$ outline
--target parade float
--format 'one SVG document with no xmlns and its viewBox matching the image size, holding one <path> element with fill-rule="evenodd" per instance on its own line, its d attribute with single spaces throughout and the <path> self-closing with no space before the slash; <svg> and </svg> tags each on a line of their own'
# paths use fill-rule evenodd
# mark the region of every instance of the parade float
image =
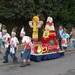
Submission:
<svg viewBox="0 0 75 75">
<path fill-rule="evenodd" d="M 40 45 L 38 42 L 38 29 L 41 28 L 42 24 L 43 26 L 43 21 L 40 21 L 38 17 L 36 16 L 34 16 L 32 21 L 29 21 L 29 24 L 32 29 L 33 27 L 33 32 L 32 37 L 34 46 L 31 52 L 31 60 L 35 61 L 48 60 L 58 58 L 62 56 L 64 56 L 64 51 L 62 50 L 60 50 L 57 39 L 56 40 L 56 35 L 55 31 L 54 24 L 52 17 L 49 16 L 47 19 L 44 31 L 43 30 L 43 34 L 42 39 Z"/>
</svg>

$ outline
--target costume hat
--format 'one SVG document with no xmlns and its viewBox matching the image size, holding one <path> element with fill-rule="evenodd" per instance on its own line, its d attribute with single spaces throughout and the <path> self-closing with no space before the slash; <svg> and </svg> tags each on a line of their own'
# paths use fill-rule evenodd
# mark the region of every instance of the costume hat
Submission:
<svg viewBox="0 0 75 75">
<path fill-rule="evenodd" d="M 15 27 L 14 29 L 13 27 L 11 34 L 15 34 L 16 36 L 17 27 Z"/>
<path fill-rule="evenodd" d="M 24 28 L 25 27 L 22 28 L 20 33 L 25 34 L 26 34 Z"/>
</svg>

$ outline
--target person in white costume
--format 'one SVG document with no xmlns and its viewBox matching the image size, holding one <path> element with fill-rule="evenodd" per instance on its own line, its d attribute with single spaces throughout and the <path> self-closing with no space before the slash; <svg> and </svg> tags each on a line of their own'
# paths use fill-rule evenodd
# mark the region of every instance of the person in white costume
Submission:
<svg viewBox="0 0 75 75">
<path fill-rule="evenodd" d="M 20 66 L 20 67 L 24 67 L 28 65 L 30 65 L 30 56 L 31 50 L 31 46 L 32 42 L 31 44 L 31 38 L 29 36 L 25 36 L 25 32 L 23 27 L 20 33 L 20 37 L 22 37 L 22 42 L 21 46 L 25 46 L 24 49 L 24 51 L 22 55 L 23 62 Z"/>
<path fill-rule="evenodd" d="M 16 36 L 16 31 L 17 27 L 15 27 L 12 32 L 11 34 L 10 45 L 10 54 L 13 59 L 13 62 L 17 62 L 16 52 L 17 48 L 17 44 L 19 44 L 18 38 Z"/>
<path fill-rule="evenodd" d="M 5 25 L 3 25 L 2 28 L 2 33 L 3 37 L 2 35 L 2 40 L 4 43 L 4 47 L 7 48 L 8 48 L 10 39 L 10 36 L 8 32 L 7 34 L 7 30 Z"/>
<path fill-rule="evenodd" d="M 10 36 L 7 32 L 6 26 L 4 24 L 2 27 L 2 41 L 4 42 L 4 46 L 6 49 L 6 50 L 3 63 L 8 63 L 8 55 L 10 51 Z"/>
</svg>

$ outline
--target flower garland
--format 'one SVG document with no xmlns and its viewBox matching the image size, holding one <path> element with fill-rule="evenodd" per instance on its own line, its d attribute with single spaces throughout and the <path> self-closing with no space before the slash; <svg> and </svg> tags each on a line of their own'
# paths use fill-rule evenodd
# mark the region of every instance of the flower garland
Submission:
<svg viewBox="0 0 75 75">
<path fill-rule="evenodd" d="M 49 21 L 45 23 L 48 25 L 51 26 L 55 23 L 51 22 L 51 24 Z"/>
</svg>

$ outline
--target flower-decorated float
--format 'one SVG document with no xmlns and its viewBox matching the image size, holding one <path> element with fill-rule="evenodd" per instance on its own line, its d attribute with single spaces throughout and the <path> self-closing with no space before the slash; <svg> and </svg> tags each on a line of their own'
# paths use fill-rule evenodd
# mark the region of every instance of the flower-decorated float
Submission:
<svg viewBox="0 0 75 75">
<path fill-rule="evenodd" d="M 49 16 L 47 19 L 45 28 L 43 34 L 42 39 L 40 44 L 36 43 L 36 45 L 35 43 L 33 49 L 31 53 L 31 60 L 37 61 L 46 60 L 58 58 L 62 56 L 64 56 L 64 51 L 63 50 L 61 51 L 59 47 L 58 42 L 56 38 L 56 35 L 53 21 L 52 17 Z M 34 31 L 35 28 L 35 31 L 36 31 L 37 31 L 37 32 L 38 33 L 39 32 L 36 30 L 38 30 L 39 27 L 40 29 L 43 23 L 43 21 L 38 21 L 40 20 L 36 21 L 35 19 L 36 19 L 35 17 L 33 21 L 29 21 L 29 24 L 32 29 L 33 27 L 33 35 L 32 38 L 33 38 L 33 36 L 37 36 L 39 35 L 37 34 L 34 34 L 35 33 Z M 37 38 L 38 40 L 38 37 Z"/>
</svg>

